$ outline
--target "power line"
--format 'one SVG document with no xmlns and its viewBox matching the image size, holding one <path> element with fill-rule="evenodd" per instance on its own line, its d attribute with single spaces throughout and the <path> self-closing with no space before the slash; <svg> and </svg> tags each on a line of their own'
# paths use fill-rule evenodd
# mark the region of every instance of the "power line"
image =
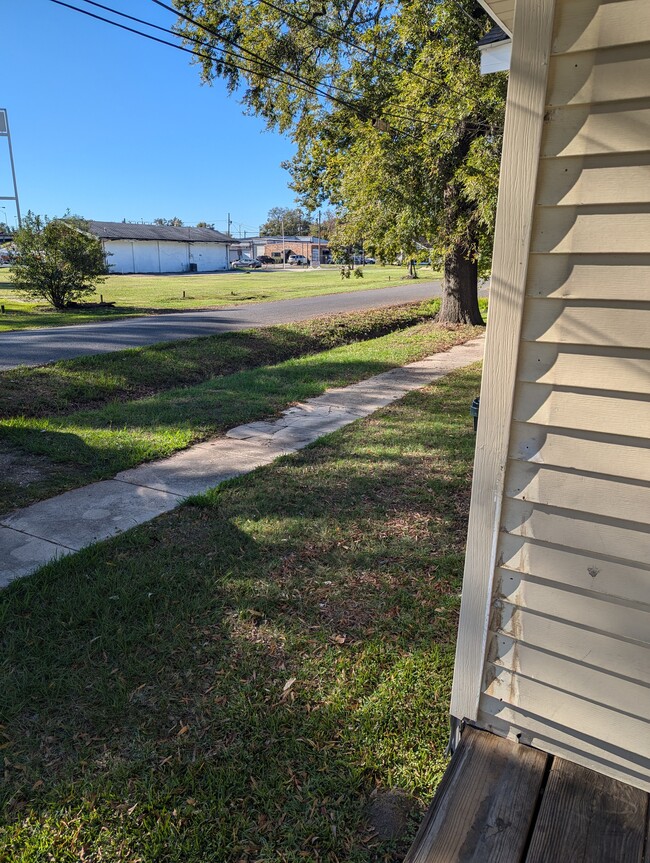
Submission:
<svg viewBox="0 0 650 863">
<path fill-rule="evenodd" d="M 65 2 L 61 0 L 49 0 L 57 5 L 62 6 L 131 33 L 184 52 L 214 62 L 214 57 L 206 53 L 195 51 L 173 42 L 143 32 Z M 297 84 L 292 84 L 293 88 L 313 95 L 315 94 L 339 103 L 345 107 L 350 107 L 348 103 L 322 90 L 307 81 L 308 86 L 301 86 Z M 239 71 L 250 74 L 256 71 L 253 69 L 242 67 L 228 60 L 228 64 Z M 266 79 L 282 84 L 288 84 L 286 80 L 276 78 L 265 73 Z M 116 10 L 108 9 L 118 14 L 123 14 Z M 285 74 L 291 74 L 282 69 L 279 70 Z M 167 30 L 170 34 L 175 35 L 172 30 Z M 85 0 L 85 2 L 92 2 L 92 0 Z M 246 60 L 246 58 L 237 58 Z"/>
<path fill-rule="evenodd" d="M 262 4 L 296 20 L 324 35 L 332 37 L 342 44 L 360 51 L 373 59 L 377 59 L 375 53 L 356 42 L 304 18 L 293 11 L 279 6 L 268 0 L 254 0 L 249 6 Z M 441 86 L 449 92 L 461 98 L 467 98 L 467 95 L 440 81 L 435 81 L 407 67 L 388 57 L 379 59 L 399 70 L 435 87 Z M 455 0 L 451 0 L 475 25 L 476 23 L 462 6 Z"/>
<path fill-rule="evenodd" d="M 239 45 L 221 34 L 217 31 L 203 24 L 199 21 L 183 13 L 161 0 L 152 0 L 152 2 L 216 38 L 235 45 L 240 50 L 248 50 Z M 420 109 L 417 113 L 421 116 L 428 116 L 440 120 L 448 120 L 453 123 L 458 123 L 460 119 L 435 112 L 427 112 L 424 114 Z M 398 119 L 411 121 L 414 118 L 399 114 L 384 112 L 384 116 L 389 116 Z M 294 13 L 286 13 L 309 26 L 317 27 Z M 259 0 L 282 12 L 288 10 L 283 10 L 269 2 L 269 0 Z M 334 85 L 328 85 L 334 89 L 338 89 L 349 95 L 357 95 L 348 90 L 342 90 Z M 453 91 L 446 85 L 444 85 L 449 91 L 462 98 L 466 98 L 466 96 Z M 285 74 L 295 77 L 293 73 L 281 67 L 281 71 Z M 439 86 L 434 82 L 426 78 L 422 79 L 435 86 Z M 478 123 L 474 125 L 483 125 L 487 129 L 487 124 Z M 268 63 L 262 57 L 261 62 Z M 86 0 L 86 2 L 92 2 L 92 0 Z M 189 41 L 197 41 L 193 39 Z"/>
<path fill-rule="evenodd" d="M 260 57 L 258 62 L 300 82 L 291 84 L 292 88 L 312 95 L 317 95 L 335 103 L 349 110 L 365 121 L 373 120 L 362 108 L 321 89 L 317 85 L 267 61 Z M 51 0 L 51 2 L 123 30 L 215 63 L 215 56 L 187 48 L 174 42 L 162 39 L 60 0 Z M 92 0 L 81 0 L 92 5 L 128 19 L 173 35 L 179 35 L 175 32 L 119 11 Z M 257 70 L 240 66 L 228 59 L 221 62 L 226 62 L 233 68 L 246 74 L 263 74 Z M 383 111 L 383 116 L 412 122 L 414 117 Z M 286 86 L 290 82 L 270 75 L 264 70 L 266 79 Z M 248 59 L 229 50 L 224 52 L 226 57 L 233 56 L 245 62 L 252 62 Z M 226 39 L 188 18 L 190 22 L 200 27 L 220 39 Z M 457 118 L 453 118 L 436 115 L 437 119 L 447 119 L 458 123 Z M 405 130 L 396 129 L 402 134 L 412 135 Z M 428 123 L 432 127 L 437 128 L 440 124 Z M 194 39 L 195 44 L 203 44 L 200 40 Z M 242 50 L 234 41 L 228 40 Z M 379 118 L 375 118 L 373 122 L 378 123 Z M 174 11 L 172 7 L 164 7 Z"/>
</svg>

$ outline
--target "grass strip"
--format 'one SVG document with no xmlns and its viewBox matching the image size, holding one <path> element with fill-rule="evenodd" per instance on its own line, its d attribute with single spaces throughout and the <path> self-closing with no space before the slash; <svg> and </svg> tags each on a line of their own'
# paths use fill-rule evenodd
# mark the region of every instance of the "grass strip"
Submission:
<svg viewBox="0 0 650 863">
<path fill-rule="evenodd" d="M 78 358 L 35 368 L 18 368 L 0 373 L 0 419 L 17 416 L 42 417 L 65 413 L 85 408 L 93 408 L 114 400 L 137 399 L 174 387 L 189 386 L 215 377 L 258 366 L 274 364 L 292 358 L 316 353 L 342 345 L 377 337 L 433 318 L 439 309 L 439 299 L 422 303 L 411 303 L 363 312 L 324 316 L 306 322 L 157 344 L 152 346 Z"/>
<path fill-rule="evenodd" d="M 18 452 L 41 460 L 36 469 L 37 479 L 21 486 L 5 474 L 0 483 L 0 511 L 5 511 L 63 490 L 114 476 L 118 472 L 154 459 L 166 457 L 179 450 L 222 433 L 237 425 L 277 414 L 288 405 L 314 397 L 331 387 L 342 387 L 463 342 L 480 331 L 473 327 L 445 327 L 429 322 L 380 337 L 339 347 L 320 353 L 210 379 L 194 386 L 171 389 L 147 398 L 122 402 L 112 402 L 98 409 L 82 411 L 51 418 L 10 418 L 0 422 L 0 440 Z"/>
<path fill-rule="evenodd" d="M 248 272 L 236 271 L 190 274 L 130 275 L 110 275 L 97 289 L 92 301 L 98 301 L 101 297 L 117 304 L 112 308 L 100 307 L 56 310 L 51 307 L 22 301 L 23 297 L 15 288 L 7 270 L 0 270 L 0 302 L 6 309 L 0 316 L 0 332 L 19 329 L 72 325 L 142 315 L 249 304 L 255 302 L 281 301 L 328 294 L 346 293 L 386 287 L 398 287 L 406 272 L 405 266 L 370 266 L 363 268 L 364 278 L 341 279 L 339 266 L 325 266 L 320 269 L 289 268 L 285 270 L 265 269 Z M 422 280 L 440 280 L 441 274 L 429 268 L 422 268 L 419 273 Z"/>
<path fill-rule="evenodd" d="M 474 443 L 468 406 L 480 386 L 477 367 L 459 371 L 301 452 L 232 482 L 145 526 L 46 567 L 0 593 L 0 739 L 6 768 L 1 794 L 0 858 L 24 862 L 98 860 L 108 863 L 254 863 L 317 861 L 360 863 L 401 860 L 416 824 L 397 842 L 380 842 L 367 826 L 364 812 L 375 791 L 400 786 L 425 805 L 446 766 L 447 716 Z"/>
</svg>

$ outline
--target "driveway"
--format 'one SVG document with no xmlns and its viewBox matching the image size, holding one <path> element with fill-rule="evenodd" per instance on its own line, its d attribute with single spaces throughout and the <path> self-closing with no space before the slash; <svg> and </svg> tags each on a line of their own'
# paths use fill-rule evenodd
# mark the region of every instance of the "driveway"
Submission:
<svg viewBox="0 0 650 863">
<path fill-rule="evenodd" d="M 33 366 L 84 355 L 105 353 L 157 343 L 191 338 L 256 327 L 300 321 L 320 315 L 369 309 L 406 302 L 421 300 L 441 296 L 441 281 L 416 281 L 393 287 L 223 308 L 157 315 L 92 324 L 14 331 L 0 334 L 0 371 L 21 366 Z"/>
</svg>

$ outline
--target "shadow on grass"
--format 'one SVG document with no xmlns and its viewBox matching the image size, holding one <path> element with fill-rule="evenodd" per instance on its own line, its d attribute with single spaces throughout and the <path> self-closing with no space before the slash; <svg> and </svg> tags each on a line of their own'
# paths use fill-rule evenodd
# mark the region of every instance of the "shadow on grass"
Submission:
<svg viewBox="0 0 650 863">
<path fill-rule="evenodd" d="M 3 684 L 0 693 L 6 761 L 5 853 L 27 861 L 46 850 L 62 860 L 87 859 L 164 861 L 398 860 L 408 842 L 381 844 L 364 828 L 363 809 L 374 786 L 400 785 L 428 797 L 443 768 L 447 710 L 473 443 L 467 405 L 478 384 L 478 374 L 466 371 L 298 454 L 259 470 L 115 540 L 95 546 L 11 586 L 0 598 Z"/>
</svg>

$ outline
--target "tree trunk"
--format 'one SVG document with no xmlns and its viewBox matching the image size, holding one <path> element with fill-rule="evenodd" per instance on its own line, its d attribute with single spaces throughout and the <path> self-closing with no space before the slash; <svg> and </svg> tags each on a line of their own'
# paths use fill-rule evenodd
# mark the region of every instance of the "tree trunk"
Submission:
<svg viewBox="0 0 650 863">
<path fill-rule="evenodd" d="M 416 263 L 415 259 L 410 259 L 408 266 L 408 278 L 415 279 L 419 277 L 417 272 Z"/>
<path fill-rule="evenodd" d="M 446 256 L 444 263 L 444 276 L 442 301 L 438 321 L 446 323 L 485 325 L 478 304 L 478 272 L 477 263 L 467 259 L 457 247 Z"/>
</svg>

